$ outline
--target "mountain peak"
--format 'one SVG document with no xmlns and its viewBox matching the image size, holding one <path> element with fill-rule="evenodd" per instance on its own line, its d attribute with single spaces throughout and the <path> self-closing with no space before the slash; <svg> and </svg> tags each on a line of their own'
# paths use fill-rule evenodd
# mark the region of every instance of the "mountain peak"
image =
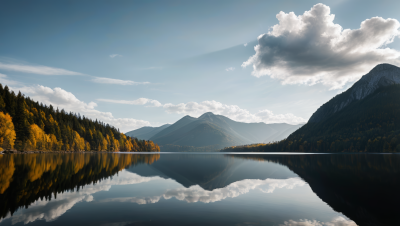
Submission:
<svg viewBox="0 0 400 226">
<path fill-rule="evenodd" d="M 383 64 L 379 64 L 373 68 L 370 72 L 370 73 L 372 72 L 376 72 L 388 70 L 400 70 L 400 68 L 394 65 L 386 63 L 381 63 Z"/>
<path fill-rule="evenodd" d="M 201 119 L 202 119 L 202 118 L 215 116 L 216 115 L 211 112 L 207 112 L 205 113 L 198 118 Z"/>
<path fill-rule="evenodd" d="M 345 107 L 354 101 L 363 99 L 374 92 L 379 88 L 387 86 L 396 84 L 400 84 L 400 68 L 396 66 L 389 64 L 379 64 L 373 68 L 370 72 L 365 75 L 358 81 L 349 89 L 341 94 L 340 94 L 335 97 L 330 101 L 319 108 L 312 116 L 308 122 L 318 122 L 322 121 L 326 119 L 335 113 L 341 111 Z"/>
<path fill-rule="evenodd" d="M 351 98 L 358 100 L 364 99 L 365 97 L 374 92 L 378 88 L 390 85 L 396 84 L 400 84 L 400 68 L 396 66 L 389 64 L 380 64 L 375 67 L 367 74 L 365 75 L 349 89 Z"/>
</svg>

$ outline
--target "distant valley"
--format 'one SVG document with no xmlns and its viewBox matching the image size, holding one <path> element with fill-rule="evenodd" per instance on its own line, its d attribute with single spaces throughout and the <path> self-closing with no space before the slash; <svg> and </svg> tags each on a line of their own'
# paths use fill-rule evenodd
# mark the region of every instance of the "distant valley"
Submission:
<svg viewBox="0 0 400 226">
<path fill-rule="evenodd" d="M 259 143 L 265 143 L 282 140 L 303 125 L 292 125 L 284 123 L 269 124 L 261 123 L 246 123 L 234 121 L 224 116 L 218 115 L 209 112 L 202 115 L 198 118 L 187 116 L 183 117 L 172 125 L 168 124 L 158 127 L 145 127 L 125 133 L 128 136 L 140 139 L 151 140 L 161 146 L 161 151 L 215 151 L 226 147 L 240 145 Z"/>
</svg>

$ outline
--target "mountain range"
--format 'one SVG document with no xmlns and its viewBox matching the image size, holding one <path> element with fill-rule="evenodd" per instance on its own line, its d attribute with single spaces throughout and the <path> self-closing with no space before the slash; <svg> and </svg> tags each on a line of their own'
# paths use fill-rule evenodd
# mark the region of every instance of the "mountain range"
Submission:
<svg viewBox="0 0 400 226">
<path fill-rule="evenodd" d="M 248 146 L 240 148 L 234 148 L 226 149 L 226 151 L 287 151 L 310 152 L 400 152 L 400 68 L 389 64 L 380 64 L 373 68 L 369 73 L 365 75 L 350 88 L 344 92 L 336 96 L 319 108 L 312 116 L 307 123 L 298 130 L 292 133 L 287 139 L 270 145 Z"/>
<path fill-rule="evenodd" d="M 126 135 L 140 139 L 152 140 L 161 146 L 161 151 L 213 151 L 221 149 L 225 147 L 248 144 L 259 143 L 264 143 L 281 140 L 285 138 L 303 125 L 292 125 L 284 123 L 269 124 L 261 123 L 249 123 L 237 122 L 221 115 L 216 115 L 210 112 L 208 112 L 197 118 L 186 116 L 171 125 L 167 124 L 160 127 L 145 127 L 125 133 Z"/>
</svg>

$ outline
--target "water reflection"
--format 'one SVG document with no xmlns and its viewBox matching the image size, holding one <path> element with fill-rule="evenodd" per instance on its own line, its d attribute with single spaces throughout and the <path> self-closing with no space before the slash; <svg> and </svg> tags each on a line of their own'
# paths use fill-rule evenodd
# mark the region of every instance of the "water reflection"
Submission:
<svg viewBox="0 0 400 226">
<path fill-rule="evenodd" d="M 315 220 L 311 220 L 303 219 L 298 221 L 290 220 L 284 222 L 284 224 L 279 225 L 282 226 L 357 226 L 357 224 L 353 221 L 346 219 L 342 217 L 337 217 L 333 219 L 331 220 L 333 221 L 326 222 L 322 222 Z"/>
<path fill-rule="evenodd" d="M 359 225 L 400 225 L 400 220 L 398 214 L 400 199 L 400 155 L 372 154 L 335 154 L 333 155 L 309 155 L 297 156 L 283 155 L 279 156 L 267 155 L 252 156 L 246 155 L 234 155 L 234 157 L 239 158 L 253 159 L 259 161 L 272 161 L 286 166 L 306 181 L 312 189 L 322 200 L 330 205 L 335 211 L 340 212 L 353 220 Z M 288 222 L 288 225 L 298 225 L 293 223 Z"/>
<path fill-rule="evenodd" d="M 94 184 L 106 179 L 129 166 L 144 163 L 150 164 L 156 161 L 160 158 L 159 154 L 149 155 L 124 155 L 104 153 L 95 154 L 70 153 L 72 154 L 36 154 L 14 155 L 0 155 L 0 216 L 5 218 L 8 214 L 12 214 L 20 207 L 27 207 L 39 199 L 44 200 L 60 199 L 60 194 L 70 190 L 74 190 L 78 191 L 86 185 Z"/>
<path fill-rule="evenodd" d="M 74 192 L 67 192 L 59 194 L 56 197 L 52 195 L 51 199 L 43 200 L 38 200 L 31 204 L 28 209 L 23 210 L 19 212 L 12 216 L 12 225 L 21 222 L 25 224 L 39 220 L 44 220 L 47 222 L 53 221 L 70 209 L 76 204 L 80 202 L 90 202 L 95 201 L 93 195 L 94 194 L 101 191 L 107 191 L 114 185 L 120 185 L 137 184 L 152 181 L 160 178 L 156 177 L 142 177 L 136 174 L 127 173 L 122 172 L 117 178 L 110 178 L 103 180 L 95 185 L 87 185 L 78 191 Z M 11 217 L 9 214 L 6 218 Z"/>
<path fill-rule="evenodd" d="M 95 154 L 76 154 L 49 154 L 5 155 L 0 157 L 0 224 L 38 224 L 71 225 L 149 225 L 166 224 L 185 225 L 194 222 L 199 225 L 210 224 L 220 225 L 225 224 L 232 225 L 333 226 L 378 225 L 400 225 L 397 216 L 399 197 L 400 156 L 394 155 L 200 155 L 181 154 L 169 155 L 152 154 L 148 155 L 103 153 Z"/>
<path fill-rule="evenodd" d="M 280 189 L 284 188 L 288 189 L 292 189 L 297 186 L 302 186 L 307 184 L 299 178 L 291 178 L 284 180 L 269 179 L 263 180 L 249 179 L 235 182 L 223 188 L 220 188 L 209 191 L 204 189 L 198 185 L 194 185 L 188 188 L 183 187 L 183 188 L 172 189 L 167 191 L 163 195 L 143 198 L 130 197 L 106 199 L 101 202 L 129 202 L 141 204 L 157 203 L 161 198 L 168 199 L 175 198 L 181 201 L 185 201 L 188 203 L 193 203 L 197 202 L 208 203 L 220 201 L 227 198 L 234 198 L 247 193 L 251 190 L 258 189 L 265 193 L 273 193 L 275 189 Z"/>
</svg>

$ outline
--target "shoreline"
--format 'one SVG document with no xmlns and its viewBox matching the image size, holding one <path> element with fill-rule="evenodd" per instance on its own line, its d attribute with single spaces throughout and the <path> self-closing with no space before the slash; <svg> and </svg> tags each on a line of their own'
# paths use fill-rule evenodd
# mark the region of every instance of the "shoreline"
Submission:
<svg viewBox="0 0 400 226">
<path fill-rule="evenodd" d="M 115 152 L 103 151 L 21 151 L 11 150 L 8 150 L 0 152 L 0 155 L 5 154 L 35 154 L 52 153 L 113 153 Z"/>
</svg>

